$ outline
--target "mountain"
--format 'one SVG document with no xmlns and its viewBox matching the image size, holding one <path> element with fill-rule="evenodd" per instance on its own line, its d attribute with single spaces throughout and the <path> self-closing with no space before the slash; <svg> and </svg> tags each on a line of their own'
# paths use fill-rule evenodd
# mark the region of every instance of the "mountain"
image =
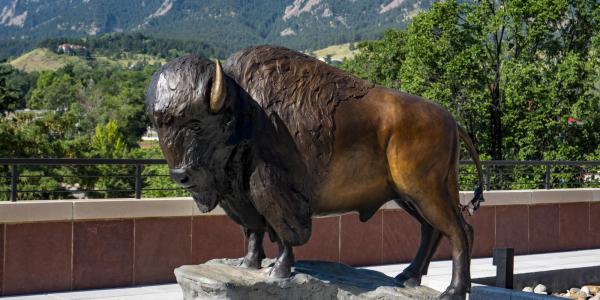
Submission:
<svg viewBox="0 0 600 300">
<path fill-rule="evenodd" d="M 401 27 L 420 10 L 428 8 L 434 0 L 137 0 L 133 1 L 111 0 L 0 0 L 0 46 L 7 45 L 7 49 L 17 48 L 17 44 L 33 44 L 50 37 L 83 37 L 115 32 L 139 32 L 153 36 L 189 40 L 200 40 L 226 53 L 251 45 L 262 44 L 278 44 L 301 50 L 319 49 L 329 45 L 374 38 L 387 28 Z"/>
</svg>

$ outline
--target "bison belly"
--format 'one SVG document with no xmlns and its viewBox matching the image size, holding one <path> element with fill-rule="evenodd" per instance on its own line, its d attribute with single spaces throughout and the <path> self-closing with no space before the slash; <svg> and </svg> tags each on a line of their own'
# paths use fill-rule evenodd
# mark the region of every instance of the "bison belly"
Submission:
<svg viewBox="0 0 600 300">
<path fill-rule="evenodd" d="M 376 103 L 368 98 L 359 100 L 344 102 L 337 109 L 335 115 L 336 129 L 334 133 L 334 142 L 332 159 L 325 177 L 318 181 L 314 210 L 314 215 L 325 215 L 345 213 L 355 211 L 361 213 L 361 219 L 367 219 L 382 205 L 394 197 L 394 192 L 388 180 L 388 172 L 384 138 L 385 133 L 378 123 Z"/>
<path fill-rule="evenodd" d="M 450 114 L 437 105 L 418 97 L 377 86 L 359 100 L 343 102 L 336 111 L 333 153 L 326 177 L 319 181 L 314 211 L 319 215 L 358 211 L 362 220 L 366 220 L 384 203 L 393 199 L 410 199 L 421 191 L 413 191 L 411 186 L 423 186 L 418 181 L 443 181 L 452 161 L 456 160 L 454 148 L 457 144 L 456 126 Z M 396 178 L 392 178 L 390 169 L 394 171 Z"/>
</svg>

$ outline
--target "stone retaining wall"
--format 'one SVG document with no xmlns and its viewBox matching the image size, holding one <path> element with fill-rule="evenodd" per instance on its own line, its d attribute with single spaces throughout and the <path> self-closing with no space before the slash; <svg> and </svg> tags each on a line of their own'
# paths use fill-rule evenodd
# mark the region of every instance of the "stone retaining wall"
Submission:
<svg viewBox="0 0 600 300">
<path fill-rule="evenodd" d="M 240 229 L 219 208 L 209 214 L 200 214 L 190 198 L 177 199 L 40 201 L 6 202 L 0 204 L 0 296 L 41 292 L 129 286 L 174 282 L 173 268 L 185 264 L 198 264 L 213 258 L 228 257 L 241 257 L 245 252 L 245 241 Z M 600 248 L 600 189 L 568 189 L 562 190 L 493 191 L 484 193 L 487 200 L 474 216 L 466 218 L 475 228 L 474 257 L 490 257 L 493 247 L 514 247 L 517 254 Z M 355 214 L 313 219 L 313 234 L 309 242 L 295 251 L 297 259 L 337 261 L 357 266 L 409 262 L 418 247 L 420 232 L 418 223 L 390 201 L 366 223 L 361 223 Z M 448 243 L 444 240 L 433 259 L 448 259 L 450 255 Z M 268 256 L 275 256 L 277 246 L 266 240 L 265 246 Z M 461 199 L 466 202 L 471 196 L 470 192 L 461 192 Z"/>
</svg>

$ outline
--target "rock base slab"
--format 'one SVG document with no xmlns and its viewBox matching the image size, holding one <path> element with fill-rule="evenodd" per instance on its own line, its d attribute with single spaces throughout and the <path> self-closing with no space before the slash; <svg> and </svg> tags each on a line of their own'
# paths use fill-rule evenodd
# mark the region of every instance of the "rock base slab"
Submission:
<svg viewBox="0 0 600 300">
<path fill-rule="evenodd" d="M 291 277 L 286 279 L 272 279 L 267 276 L 270 260 L 263 261 L 264 269 L 256 270 L 239 267 L 241 259 L 216 259 L 200 265 L 185 265 L 174 270 L 178 282 L 182 289 L 185 300 L 208 299 L 332 299 L 435 299 L 440 295 L 437 291 L 423 286 L 414 288 L 396 286 L 394 279 L 382 273 L 374 271 L 354 268 L 343 264 L 328 262 L 297 261 Z"/>
</svg>

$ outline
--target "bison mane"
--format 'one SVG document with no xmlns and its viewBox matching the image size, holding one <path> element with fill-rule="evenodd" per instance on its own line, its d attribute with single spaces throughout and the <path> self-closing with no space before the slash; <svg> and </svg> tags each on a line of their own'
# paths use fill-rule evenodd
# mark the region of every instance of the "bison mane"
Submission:
<svg viewBox="0 0 600 300">
<path fill-rule="evenodd" d="M 337 106 L 344 101 L 356 100 L 362 98 L 374 85 L 364 80 L 359 79 L 348 73 L 335 68 L 310 56 L 283 47 L 259 46 L 242 50 L 232 55 L 225 64 L 224 70 L 230 76 L 263 108 L 268 115 L 275 114 L 280 118 L 287 127 L 310 171 L 323 175 L 332 157 L 335 125 L 334 114 Z"/>
</svg>

